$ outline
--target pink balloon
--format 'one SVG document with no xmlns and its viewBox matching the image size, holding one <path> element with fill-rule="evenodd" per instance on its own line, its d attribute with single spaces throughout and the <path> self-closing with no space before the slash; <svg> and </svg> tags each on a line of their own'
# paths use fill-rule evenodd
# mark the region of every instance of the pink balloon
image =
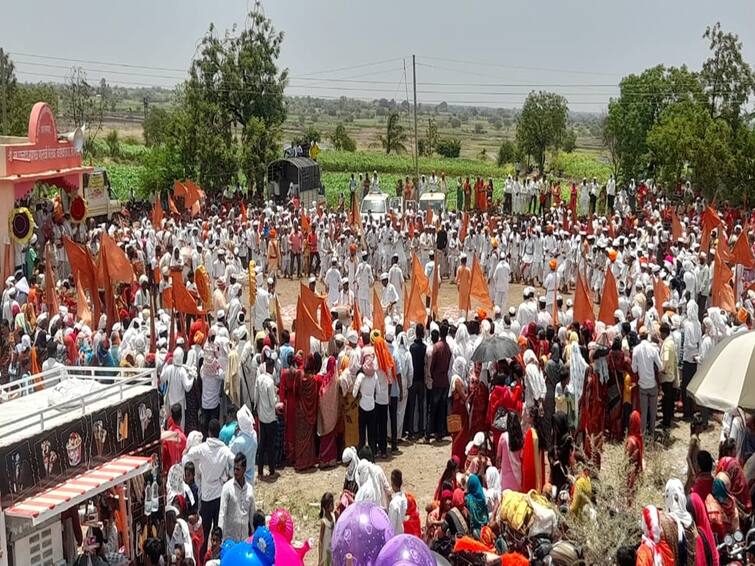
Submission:
<svg viewBox="0 0 755 566">
<path fill-rule="evenodd" d="M 289 512 L 285 509 L 279 508 L 272 513 L 269 523 L 269 528 L 272 533 L 281 533 L 289 544 L 293 540 L 294 528 L 293 520 Z"/>
<path fill-rule="evenodd" d="M 292 546 L 280 532 L 272 532 L 275 548 L 275 566 L 303 566 L 304 564 L 303 560 Z"/>
</svg>

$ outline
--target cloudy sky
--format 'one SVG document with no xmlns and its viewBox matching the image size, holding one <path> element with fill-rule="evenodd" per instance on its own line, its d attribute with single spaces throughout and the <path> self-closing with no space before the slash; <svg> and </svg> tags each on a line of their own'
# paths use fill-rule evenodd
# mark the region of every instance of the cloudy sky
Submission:
<svg viewBox="0 0 755 566">
<path fill-rule="evenodd" d="M 701 36 L 706 26 L 718 22 L 741 37 L 746 57 L 755 65 L 755 5 L 752 0 L 608 0 L 382 0 L 267 0 L 262 6 L 277 28 L 286 32 L 280 63 L 291 71 L 289 94 L 334 98 L 343 95 L 366 99 L 383 97 L 401 99 L 411 95 L 411 55 L 416 53 L 419 100 L 426 103 L 449 102 L 507 107 L 518 106 L 528 91 L 543 89 L 564 93 L 572 110 L 599 111 L 616 91 L 620 77 L 660 63 L 699 68 L 707 53 L 707 45 Z M 0 46 L 13 54 L 19 78 L 29 82 L 63 80 L 71 65 L 83 66 L 90 80 L 106 79 L 127 86 L 172 86 L 184 78 L 199 41 L 212 21 L 220 32 L 243 25 L 253 0 L 133 0 L 118 3 L 105 0 L 30 0 L 5 4 L 0 22 Z"/>
</svg>

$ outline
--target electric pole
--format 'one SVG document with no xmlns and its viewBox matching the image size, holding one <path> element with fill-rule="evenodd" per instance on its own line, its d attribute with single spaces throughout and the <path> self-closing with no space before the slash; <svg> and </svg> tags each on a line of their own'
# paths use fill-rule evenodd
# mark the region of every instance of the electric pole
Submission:
<svg viewBox="0 0 755 566">
<path fill-rule="evenodd" d="M 417 100 L 416 77 L 416 57 L 413 53 L 412 57 L 413 79 L 414 114 L 414 149 L 415 171 L 415 178 L 419 180 L 418 153 L 418 134 L 417 111 Z"/>
</svg>

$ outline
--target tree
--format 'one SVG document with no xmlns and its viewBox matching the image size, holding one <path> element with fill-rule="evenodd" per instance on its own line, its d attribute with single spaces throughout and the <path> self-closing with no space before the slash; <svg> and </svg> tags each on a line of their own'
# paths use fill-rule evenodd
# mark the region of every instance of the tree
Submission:
<svg viewBox="0 0 755 566">
<path fill-rule="evenodd" d="M 406 152 L 406 148 L 405 143 L 408 138 L 403 126 L 399 122 L 400 118 L 398 112 L 393 112 L 389 115 L 386 127 L 386 136 L 380 136 L 380 142 L 387 155 L 392 152 L 397 153 Z"/>
<path fill-rule="evenodd" d="M 525 101 L 517 122 L 516 135 L 517 145 L 525 152 L 533 156 L 537 163 L 541 174 L 544 172 L 546 150 L 550 148 L 556 149 L 560 146 L 565 132 L 568 109 L 566 99 L 558 94 L 540 91 L 536 93 L 532 90 Z"/>
<path fill-rule="evenodd" d="M 459 158 L 461 147 L 461 141 L 457 138 L 445 138 L 440 140 L 439 141 L 436 150 L 439 155 L 446 158 Z"/>
<path fill-rule="evenodd" d="M 263 189 L 267 165 L 278 153 L 281 128 L 286 116 L 283 93 L 287 80 L 288 70 L 279 70 L 277 63 L 284 35 L 276 31 L 257 5 L 249 15 L 244 30 L 237 35 L 227 34 L 221 38 L 217 37 L 213 24 L 200 43 L 197 56 L 192 64 L 182 97 L 186 119 L 183 124 L 187 138 L 184 148 L 202 186 L 214 193 L 244 177 L 250 189 L 254 185 L 260 193 Z"/>
<path fill-rule="evenodd" d="M 709 100 L 710 116 L 723 118 L 729 125 L 732 131 L 736 131 L 742 122 L 742 108 L 755 92 L 755 75 L 751 67 L 745 60 L 742 53 L 742 44 L 736 34 L 723 32 L 719 21 L 714 26 L 706 28 L 703 38 L 708 39 L 711 55 L 703 64 L 700 76 Z"/>
<path fill-rule="evenodd" d="M 429 116 L 428 121 L 427 136 L 427 140 L 426 155 L 431 156 L 435 151 L 437 147 L 439 140 L 439 135 L 438 130 L 437 123 L 435 119 Z"/>
<path fill-rule="evenodd" d="M 673 186 L 688 177 L 695 185 L 702 188 L 710 195 L 725 187 L 727 179 L 732 175 L 733 157 L 731 150 L 731 129 L 724 119 L 711 117 L 705 104 L 685 99 L 668 106 L 648 134 L 647 142 L 654 161 L 657 165 L 658 179 L 667 186 Z"/>
<path fill-rule="evenodd" d="M 0 134 L 11 134 L 11 115 L 17 88 L 17 82 L 15 74 L 15 68 L 13 62 L 5 51 L 0 47 Z"/>
<path fill-rule="evenodd" d="M 509 163 L 513 163 L 516 159 L 517 155 L 517 148 L 514 142 L 510 140 L 503 140 L 499 148 L 496 161 L 498 166 L 501 167 Z"/>
<path fill-rule="evenodd" d="M 456 129 L 460 128 L 462 123 L 460 118 L 454 116 L 454 117 L 451 118 L 450 123 L 450 127 L 454 129 Z"/>
<path fill-rule="evenodd" d="M 339 123 L 336 127 L 335 130 L 331 136 L 331 140 L 335 149 L 344 151 L 353 152 L 356 150 L 356 143 L 354 139 L 349 136 L 344 125 Z"/>
<path fill-rule="evenodd" d="M 607 115 L 603 114 L 600 119 L 600 134 L 604 145 L 608 151 L 613 174 L 616 179 L 619 174 L 619 155 L 617 149 L 617 141 L 615 133 L 612 130 L 608 123 Z"/>
<path fill-rule="evenodd" d="M 572 153 L 576 148 L 576 141 L 577 137 L 576 132 L 573 128 L 568 128 L 564 134 L 561 145 L 563 149 L 566 153 Z"/>
<path fill-rule="evenodd" d="M 97 87 L 88 82 L 86 73 L 82 67 L 73 67 L 67 77 L 66 83 L 63 88 L 63 103 L 67 114 L 70 118 L 74 127 L 86 127 L 85 152 L 89 153 L 94 151 L 94 142 L 101 130 L 107 101 L 107 95 L 109 88 L 106 81 L 102 79 Z"/>
<path fill-rule="evenodd" d="M 108 148 L 108 153 L 110 157 L 116 158 L 120 156 L 120 145 L 119 138 L 117 130 L 114 129 L 109 132 L 105 138 L 106 143 Z"/>
<path fill-rule="evenodd" d="M 321 140 L 321 134 L 319 130 L 312 126 L 310 126 L 306 131 L 304 135 L 305 140 L 310 144 L 319 143 Z"/>
<path fill-rule="evenodd" d="M 162 144 L 166 141 L 170 125 L 171 117 L 169 111 L 158 107 L 150 107 L 143 123 L 143 132 L 145 143 L 148 147 Z"/>
</svg>

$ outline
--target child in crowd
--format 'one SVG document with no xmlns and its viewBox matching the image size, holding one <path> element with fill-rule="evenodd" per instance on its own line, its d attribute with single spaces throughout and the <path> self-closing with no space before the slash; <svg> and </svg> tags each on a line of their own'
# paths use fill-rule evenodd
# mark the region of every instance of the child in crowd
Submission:
<svg viewBox="0 0 755 566">
<path fill-rule="evenodd" d="M 331 566 L 332 562 L 332 553 L 331 542 L 333 529 L 335 521 L 334 508 L 334 497 L 332 493 L 327 492 L 322 496 L 319 516 L 320 518 L 320 524 L 318 566 Z"/>
<path fill-rule="evenodd" d="M 223 538 L 223 533 L 221 527 L 216 527 L 212 530 L 211 537 L 211 543 L 206 552 L 204 561 L 206 562 L 210 560 L 220 560 L 220 550 Z"/>
</svg>

